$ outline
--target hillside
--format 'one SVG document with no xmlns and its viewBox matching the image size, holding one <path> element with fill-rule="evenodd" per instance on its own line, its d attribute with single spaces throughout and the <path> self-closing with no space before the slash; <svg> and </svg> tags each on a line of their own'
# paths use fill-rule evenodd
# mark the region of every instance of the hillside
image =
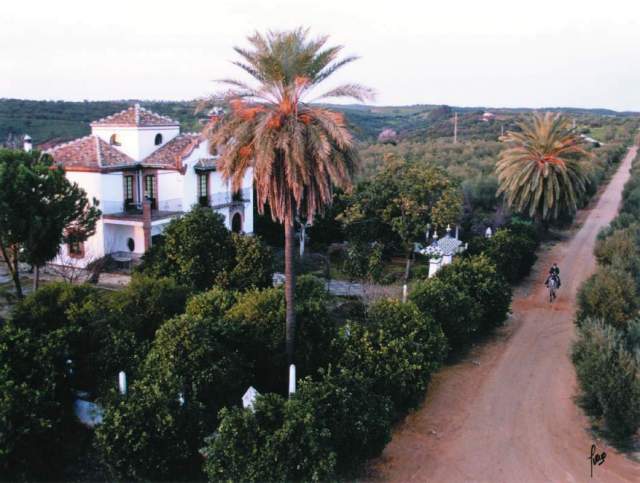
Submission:
<svg viewBox="0 0 640 483">
<path fill-rule="evenodd" d="M 453 114 L 458 113 L 458 130 L 460 139 L 496 141 L 502 129 L 512 129 L 517 118 L 532 109 L 496 109 L 481 107 L 456 107 L 432 105 L 393 106 L 329 105 L 335 109 L 344 112 L 360 142 L 372 143 L 383 129 L 390 128 L 397 132 L 400 139 L 420 142 L 453 136 Z M 178 120 L 186 132 L 199 129 L 200 123 L 195 113 L 196 101 L 157 101 L 129 100 L 73 102 L 65 101 L 41 101 L 10 99 L 0 99 L 0 143 L 5 143 L 8 138 L 14 138 L 29 133 L 36 144 L 52 141 L 64 141 L 88 134 L 90 122 L 126 108 L 136 102 L 149 109 Z M 547 110 L 561 111 L 578 118 L 581 125 L 587 125 L 597 128 L 638 114 L 600 109 L 551 108 Z M 482 120 L 482 115 L 486 110 L 496 115 L 489 123 Z M 607 123 L 601 122 L 608 117 Z"/>
</svg>

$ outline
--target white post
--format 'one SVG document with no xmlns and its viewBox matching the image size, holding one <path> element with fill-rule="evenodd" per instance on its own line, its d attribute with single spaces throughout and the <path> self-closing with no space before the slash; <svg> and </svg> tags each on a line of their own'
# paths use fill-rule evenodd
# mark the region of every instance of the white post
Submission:
<svg viewBox="0 0 640 483">
<path fill-rule="evenodd" d="M 402 297 L 402 302 L 405 303 L 407 298 L 407 283 L 403 284 Z"/>
<path fill-rule="evenodd" d="M 118 381 L 119 391 L 121 395 L 126 395 L 127 391 L 127 381 L 126 374 L 124 371 L 120 371 L 118 375 Z"/>
<path fill-rule="evenodd" d="M 296 368 L 294 364 L 289 365 L 289 396 L 290 396 L 296 392 Z"/>
<path fill-rule="evenodd" d="M 454 114 L 454 138 L 453 143 L 456 144 L 457 144 L 457 140 L 458 122 L 458 116 L 457 112 L 455 113 Z"/>
<path fill-rule="evenodd" d="M 300 240 L 300 258 L 303 258 L 305 249 L 306 228 L 306 223 L 301 223 Z"/>
</svg>

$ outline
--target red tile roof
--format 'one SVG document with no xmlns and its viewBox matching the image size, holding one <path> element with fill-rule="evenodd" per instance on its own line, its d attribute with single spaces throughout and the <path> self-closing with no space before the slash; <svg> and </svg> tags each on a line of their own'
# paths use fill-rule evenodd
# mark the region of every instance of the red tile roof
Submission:
<svg viewBox="0 0 640 483">
<path fill-rule="evenodd" d="M 155 151 L 142 161 L 143 165 L 151 167 L 160 167 L 181 169 L 182 160 L 189 156 L 198 145 L 202 142 L 202 138 L 199 134 L 193 133 L 185 133 L 177 136 Z"/>
<path fill-rule="evenodd" d="M 118 150 L 96 136 L 87 136 L 64 144 L 59 145 L 48 150 L 47 153 L 51 154 L 55 162 L 62 164 L 65 169 L 74 170 L 98 171 L 105 168 L 110 168 L 135 164 L 134 160 L 124 153 Z"/>
<path fill-rule="evenodd" d="M 137 127 L 160 126 L 179 126 L 178 122 L 168 117 L 160 115 L 151 111 L 142 108 L 139 104 L 137 104 L 122 111 L 93 122 L 89 125 L 93 127 L 109 126 L 107 127 Z"/>
<path fill-rule="evenodd" d="M 198 133 L 185 133 L 177 136 L 162 146 L 140 162 L 136 161 L 127 155 L 96 136 L 89 136 L 59 145 L 46 151 L 53 156 L 55 162 L 60 163 L 67 171 L 100 171 L 125 166 L 139 166 L 182 170 L 182 160 L 189 156 L 197 146 L 199 146 L 203 139 Z"/>
</svg>

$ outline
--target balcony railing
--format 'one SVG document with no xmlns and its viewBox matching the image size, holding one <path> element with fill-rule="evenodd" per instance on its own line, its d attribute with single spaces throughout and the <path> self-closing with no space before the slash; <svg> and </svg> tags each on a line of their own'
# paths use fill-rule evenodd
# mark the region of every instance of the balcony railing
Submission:
<svg viewBox="0 0 640 483">
<path fill-rule="evenodd" d="M 221 192 L 212 194 L 209 198 L 209 205 L 213 207 L 217 207 L 226 206 L 237 203 L 243 204 L 249 202 L 251 198 L 251 188 L 245 188 L 234 194 L 227 192 Z"/>
<path fill-rule="evenodd" d="M 99 208 L 101 209 L 103 214 L 128 213 L 134 214 L 138 213 L 142 213 L 142 203 L 133 203 L 123 200 L 119 201 L 109 200 L 100 200 Z M 179 212 L 183 211 L 183 206 L 182 199 L 179 198 L 175 199 L 168 199 L 152 200 L 152 210 L 156 210 L 166 212 Z"/>
</svg>

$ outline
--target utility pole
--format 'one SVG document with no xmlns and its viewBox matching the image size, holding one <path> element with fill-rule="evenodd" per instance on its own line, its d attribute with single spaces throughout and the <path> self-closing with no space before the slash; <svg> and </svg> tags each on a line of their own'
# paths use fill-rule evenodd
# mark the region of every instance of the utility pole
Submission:
<svg viewBox="0 0 640 483">
<path fill-rule="evenodd" d="M 456 144 L 457 144 L 457 139 L 458 121 L 458 116 L 457 112 L 455 113 L 454 114 L 454 138 L 453 143 Z"/>
</svg>

